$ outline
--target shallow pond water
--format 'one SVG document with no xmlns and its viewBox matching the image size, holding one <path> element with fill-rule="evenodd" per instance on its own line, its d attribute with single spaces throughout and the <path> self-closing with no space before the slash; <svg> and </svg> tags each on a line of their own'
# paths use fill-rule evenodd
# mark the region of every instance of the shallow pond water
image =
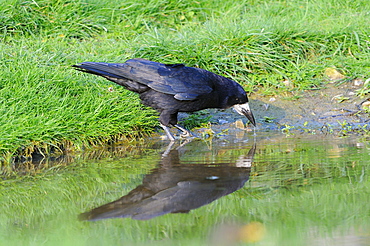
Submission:
<svg viewBox="0 0 370 246">
<path fill-rule="evenodd" d="M 353 137 L 341 138 L 330 135 L 316 135 L 298 134 L 287 136 L 279 132 L 259 133 L 255 136 L 249 132 L 235 130 L 208 141 L 194 141 L 170 145 L 165 141 L 149 139 L 142 143 L 119 145 L 74 156 L 67 156 L 60 162 L 45 162 L 34 168 L 31 173 L 13 178 L 4 178 L 1 183 L 0 245 L 244 245 L 250 243 L 257 245 L 369 245 L 370 239 L 370 144 L 366 139 Z"/>
</svg>

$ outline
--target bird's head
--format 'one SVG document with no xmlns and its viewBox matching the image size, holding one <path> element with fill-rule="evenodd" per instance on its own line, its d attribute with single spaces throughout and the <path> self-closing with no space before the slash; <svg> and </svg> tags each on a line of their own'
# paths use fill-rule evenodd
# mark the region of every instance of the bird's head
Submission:
<svg viewBox="0 0 370 246">
<path fill-rule="evenodd" d="M 255 126 L 256 126 L 255 119 L 250 109 L 248 102 L 241 104 L 236 104 L 232 107 L 241 115 L 242 115 L 246 116 L 251 123 Z"/>
<path fill-rule="evenodd" d="M 255 126 L 256 126 L 255 118 L 254 117 L 248 103 L 248 99 L 246 93 L 242 87 L 238 85 L 237 89 L 233 95 L 228 96 L 227 101 L 227 105 L 228 107 L 232 107 L 241 115 L 242 115 L 246 116 L 251 123 Z"/>
</svg>

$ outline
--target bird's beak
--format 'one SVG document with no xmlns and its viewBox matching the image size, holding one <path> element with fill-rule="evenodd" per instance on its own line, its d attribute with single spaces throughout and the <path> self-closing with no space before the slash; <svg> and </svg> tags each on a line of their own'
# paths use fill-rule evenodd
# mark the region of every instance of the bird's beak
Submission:
<svg viewBox="0 0 370 246">
<path fill-rule="evenodd" d="M 246 116 L 251 123 L 255 126 L 256 126 L 255 119 L 251 111 L 248 103 L 244 103 L 246 104 L 237 104 L 233 106 L 236 111 L 241 115 L 242 115 Z"/>
</svg>

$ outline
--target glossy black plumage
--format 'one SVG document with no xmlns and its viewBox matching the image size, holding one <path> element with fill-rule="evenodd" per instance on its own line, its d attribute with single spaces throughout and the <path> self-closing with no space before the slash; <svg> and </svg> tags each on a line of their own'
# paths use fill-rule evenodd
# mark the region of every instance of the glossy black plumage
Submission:
<svg viewBox="0 0 370 246">
<path fill-rule="evenodd" d="M 124 63 L 85 62 L 72 66 L 81 71 L 101 76 L 107 79 L 125 87 L 129 90 L 140 94 L 140 98 L 143 104 L 157 110 L 160 114 L 159 120 L 167 135 L 172 140 L 174 139 L 167 127 L 174 126 L 188 135 L 188 131 L 177 125 L 177 116 L 178 112 L 192 112 L 208 108 L 220 108 L 224 109 L 236 105 L 247 105 L 246 109 L 236 108 L 239 113 L 246 115 L 253 125 L 255 125 L 255 120 L 248 106 L 248 99 L 244 90 L 240 85 L 231 80 L 203 69 L 192 67 L 188 67 L 182 64 L 163 64 L 139 58 L 129 60 Z"/>
</svg>

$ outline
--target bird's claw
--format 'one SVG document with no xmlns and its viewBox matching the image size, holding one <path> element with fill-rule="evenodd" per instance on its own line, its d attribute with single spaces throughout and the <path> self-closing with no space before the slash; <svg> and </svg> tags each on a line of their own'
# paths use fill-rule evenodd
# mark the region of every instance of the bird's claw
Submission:
<svg viewBox="0 0 370 246">
<path fill-rule="evenodd" d="M 180 135 L 181 138 L 191 138 L 194 136 L 188 131 L 184 132 L 183 131 Z"/>
<path fill-rule="evenodd" d="M 193 134 L 191 132 L 184 128 L 178 125 L 174 125 L 174 127 L 175 127 L 182 132 L 180 135 L 181 138 L 192 138 L 193 136 Z"/>
</svg>

